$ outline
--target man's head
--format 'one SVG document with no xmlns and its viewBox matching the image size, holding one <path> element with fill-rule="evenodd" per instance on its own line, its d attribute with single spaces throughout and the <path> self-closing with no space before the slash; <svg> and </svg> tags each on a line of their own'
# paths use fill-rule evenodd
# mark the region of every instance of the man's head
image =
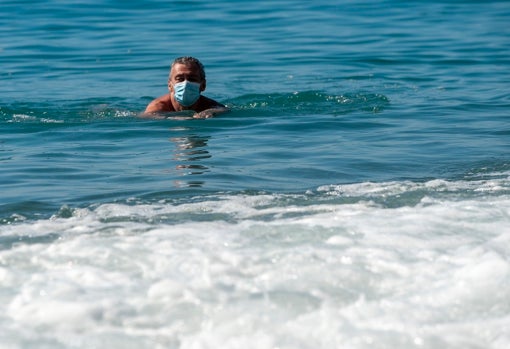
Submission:
<svg viewBox="0 0 510 349">
<path fill-rule="evenodd" d="M 201 91 L 205 90 L 206 79 L 205 70 L 203 64 L 197 59 L 193 57 L 186 56 L 175 59 L 171 65 L 168 83 L 170 89 L 170 84 L 174 84 L 187 80 L 193 82 L 199 83 L 203 85 Z"/>
<path fill-rule="evenodd" d="M 187 56 L 182 56 L 184 57 L 179 57 L 174 60 L 171 65 L 171 69 L 170 74 L 171 76 L 172 70 L 176 64 L 181 64 L 189 66 L 195 66 L 196 69 L 198 69 L 201 79 L 204 80 L 206 79 L 205 70 L 203 64 L 197 59 L 193 57 Z"/>
<path fill-rule="evenodd" d="M 168 88 L 173 97 L 183 106 L 188 106 L 196 101 L 200 92 L 205 91 L 206 85 L 205 71 L 201 62 L 197 58 L 185 56 L 177 58 L 174 60 L 171 66 L 168 82 Z"/>
</svg>

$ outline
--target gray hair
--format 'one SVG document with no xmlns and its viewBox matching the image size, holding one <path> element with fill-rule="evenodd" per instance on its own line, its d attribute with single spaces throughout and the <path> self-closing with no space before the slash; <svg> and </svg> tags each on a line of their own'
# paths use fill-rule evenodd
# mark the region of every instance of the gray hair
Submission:
<svg viewBox="0 0 510 349">
<path fill-rule="evenodd" d="M 205 81 L 206 77 L 205 70 L 203 64 L 196 58 L 189 56 L 182 56 L 184 57 L 179 57 L 174 60 L 171 65 L 170 72 L 170 76 L 171 74 L 172 68 L 173 68 L 175 64 L 182 64 L 186 65 L 195 64 L 199 69 L 200 78 Z"/>
</svg>

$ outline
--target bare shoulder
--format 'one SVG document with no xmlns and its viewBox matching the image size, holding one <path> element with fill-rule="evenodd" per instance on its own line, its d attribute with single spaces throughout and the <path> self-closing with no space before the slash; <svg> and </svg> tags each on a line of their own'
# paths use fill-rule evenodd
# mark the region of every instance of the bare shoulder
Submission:
<svg viewBox="0 0 510 349">
<path fill-rule="evenodd" d="M 212 99 L 205 96 L 201 96 L 200 105 L 200 111 L 213 108 L 225 108 L 225 105 L 222 104 Z"/>
<path fill-rule="evenodd" d="M 148 104 L 146 108 L 145 113 L 165 112 L 169 112 L 173 111 L 173 108 L 171 102 L 170 94 L 166 94 L 155 99 Z"/>
</svg>

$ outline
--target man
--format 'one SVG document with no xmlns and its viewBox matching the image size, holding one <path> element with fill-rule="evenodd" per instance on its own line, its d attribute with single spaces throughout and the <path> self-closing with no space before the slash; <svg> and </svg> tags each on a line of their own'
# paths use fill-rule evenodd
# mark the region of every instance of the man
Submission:
<svg viewBox="0 0 510 349">
<path fill-rule="evenodd" d="M 204 67 L 198 59 L 191 57 L 180 57 L 175 59 L 171 66 L 168 84 L 169 93 L 158 98 L 149 103 L 145 110 L 144 117 L 153 117 L 159 113 L 176 112 L 191 110 L 195 112 L 193 118 L 210 118 L 217 114 L 225 112 L 229 110 L 226 106 L 200 94 L 206 89 L 206 79 Z"/>
</svg>

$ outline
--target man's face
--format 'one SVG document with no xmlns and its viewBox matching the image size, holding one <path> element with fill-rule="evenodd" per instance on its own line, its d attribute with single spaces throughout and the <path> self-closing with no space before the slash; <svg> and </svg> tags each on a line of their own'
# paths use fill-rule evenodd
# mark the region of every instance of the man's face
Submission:
<svg viewBox="0 0 510 349">
<path fill-rule="evenodd" d="M 201 92 L 205 90 L 205 80 L 202 80 L 200 76 L 200 71 L 198 67 L 194 64 L 187 64 L 189 65 L 177 63 L 172 68 L 171 74 L 169 79 L 168 86 L 170 92 L 174 92 L 173 87 L 174 84 L 182 82 L 186 80 L 197 83 L 201 84 L 200 88 Z"/>
</svg>

